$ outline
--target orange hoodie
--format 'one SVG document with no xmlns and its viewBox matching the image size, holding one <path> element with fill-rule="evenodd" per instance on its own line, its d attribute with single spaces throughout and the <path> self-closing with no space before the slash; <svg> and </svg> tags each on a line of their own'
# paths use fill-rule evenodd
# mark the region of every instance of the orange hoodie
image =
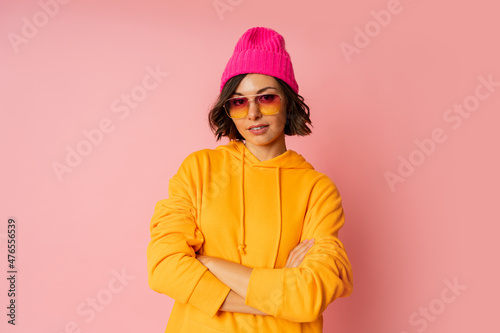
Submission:
<svg viewBox="0 0 500 333">
<path fill-rule="evenodd" d="M 232 141 L 226 145 L 194 152 L 187 157 L 169 183 L 169 198 L 157 202 L 150 226 L 151 239 L 147 249 L 148 282 L 152 289 L 172 297 L 175 301 L 165 332 L 183 333 L 224 332 L 322 332 L 323 321 L 322 313 L 331 302 L 338 297 L 348 296 L 352 291 L 352 270 L 343 245 L 338 238 L 338 232 L 344 223 L 344 215 L 338 190 L 327 176 L 315 170 L 302 156 L 291 150 L 267 161 L 260 161 L 239 141 Z M 230 290 L 195 258 L 195 253 L 222 258 L 253 268 L 244 303 L 271 315 L 264 316 L 222 311 L 218 311 Z M 284 268 L 289 253 L 299 242 L 313 237 L 316 241 L 298 268 Z"/>
</svg>

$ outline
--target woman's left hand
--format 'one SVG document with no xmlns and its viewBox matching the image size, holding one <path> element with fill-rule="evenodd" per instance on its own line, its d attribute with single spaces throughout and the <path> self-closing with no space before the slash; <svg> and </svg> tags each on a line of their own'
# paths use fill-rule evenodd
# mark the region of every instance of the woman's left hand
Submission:
<svg viewBox="0 0 500 333">
<path fill-rule="evenodd" d="M 286 268 L 290 268 L 297 267 L 300 265 L 304 258 L 307 253 L 314 244 L 314 239 L 308 239 L 310 240 L 305 240 L 297 245 L 290 252 L 285 265 Z"/>
</svg>

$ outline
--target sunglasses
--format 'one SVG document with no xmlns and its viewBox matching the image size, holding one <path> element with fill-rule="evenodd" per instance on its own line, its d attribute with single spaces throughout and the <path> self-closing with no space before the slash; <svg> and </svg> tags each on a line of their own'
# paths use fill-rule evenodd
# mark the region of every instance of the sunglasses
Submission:
<svg viewBox="0 0 500 333">
<path fill-rule="evenodd" d="M 253 100 L 257 107 L 260 112 L 264 115 L 273 115 L 279 113 L 281 109 L 281 97 L 276 94 L 260 94 L 258 95 L 251 95 L 234 97 L 229 99 L 224 102 L 224 108 L 227 114 L 231 118 L 243 118 L 247 116 L 249 110 L 250 100 Z M 248 97 L 254 97 L 253 99 L 249 99 Z"/>
</svg>

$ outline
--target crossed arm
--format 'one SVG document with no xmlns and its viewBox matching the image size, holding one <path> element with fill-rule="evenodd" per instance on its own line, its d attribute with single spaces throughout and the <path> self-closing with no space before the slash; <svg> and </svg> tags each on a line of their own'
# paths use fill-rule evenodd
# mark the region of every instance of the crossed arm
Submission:
<svg viewBox="0 0 500 333">
<path fill-rule="evenodd" d="M 238 264 L 224 259 L 202 255 L 197 255 L 196 258 L 214 274 L 217 278 L 231 289 L 220 309 L 222 311 L 246 313 L 260 315 L 269 315 L 245 304 L 245 300 L 248 286 L 253 268 Z M 308 251 L 314 243 L 314 239 L 306 240 L 300 243 L 289 253 L 285 267 L 298 267 L 303 260 Z"/>
</svg>

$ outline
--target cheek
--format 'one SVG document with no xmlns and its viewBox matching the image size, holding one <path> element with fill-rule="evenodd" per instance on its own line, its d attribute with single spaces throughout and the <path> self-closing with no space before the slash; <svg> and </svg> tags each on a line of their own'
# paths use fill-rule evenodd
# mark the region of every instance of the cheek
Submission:
<svg viewBox="0 0 500 333">
<path fill-rule="evenodd" d="M 240 134 L 244 131 L 243 130 L 242 126 L 243 126 L 241 121 L 235 120 L 234 119 L 232 120 L 236 128 Z"/>
<path fill-rule="evenodd" d="M 284 128 L 286 124 L 287 114 L 288 113 L 283 113 L 282 115 L 281 113 L 278 119 L 278 122 L 279 126 Z"/>
</svg>

